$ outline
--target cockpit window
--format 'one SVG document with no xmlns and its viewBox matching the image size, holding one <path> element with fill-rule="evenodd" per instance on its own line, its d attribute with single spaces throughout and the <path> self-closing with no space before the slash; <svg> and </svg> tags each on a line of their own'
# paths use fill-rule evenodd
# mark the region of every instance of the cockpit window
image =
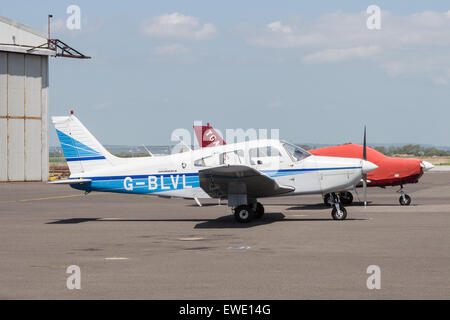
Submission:
<svg viewBox="0 0 450 320">
<path fill-rule="evenodd" d="M 285 142 L 284 141 L 283 146 L 293 159 L 295 161 L 299 161 L 306 158 L 312 155 L 305 150 L 295 145 Z"/>
</svg>

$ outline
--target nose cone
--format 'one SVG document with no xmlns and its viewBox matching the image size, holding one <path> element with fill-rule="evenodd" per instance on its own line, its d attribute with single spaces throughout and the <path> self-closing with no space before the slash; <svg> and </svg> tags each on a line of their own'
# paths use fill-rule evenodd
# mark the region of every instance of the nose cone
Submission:
<svg viewBox="0 0 450 320">
<path fill-rule="evenodd" d="M 362 160 L 362 172 L 365 174 L 370 172 L 378 168 L 378 166 L 371 162 L 370 161 Z"/>
<path fill-rule="evenodd" d="M 424 172 L 429 170 L 435 167 L 430 163 L 426 161 L 422 161 L 420 165 L 421 165 L 422 169 Z"/>
</svg>

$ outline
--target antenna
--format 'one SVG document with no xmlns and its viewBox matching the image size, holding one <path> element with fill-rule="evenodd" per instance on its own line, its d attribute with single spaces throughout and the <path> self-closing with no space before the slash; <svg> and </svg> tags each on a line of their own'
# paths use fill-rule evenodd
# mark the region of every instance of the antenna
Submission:
<svg viewBox="0 0 450 320">
<path fill-rule="evenodd" d="M 53 16 L 52 14 L 48 14 L 48 40 L 47 38 L 48 47 L 50 47 L 50 31 L 51 19 Z"/>
<path fill-rule="evenodd" d="M 150 156 L 153 156 L 153 154 L 151 153 L 149 149 L 147 149 L 147 148 L 143 143 L 142 147 L 143 146 L 145 150 L 149 153 Z"/>
</svg>

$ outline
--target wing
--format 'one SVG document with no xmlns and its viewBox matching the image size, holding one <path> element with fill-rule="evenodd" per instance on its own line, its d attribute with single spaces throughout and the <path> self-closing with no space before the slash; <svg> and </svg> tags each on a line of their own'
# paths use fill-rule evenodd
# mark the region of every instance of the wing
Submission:
<svg viewBox="0 0 450 320">
<path fill-rule="evenodd" d="M 200 187 L 210 196 L 214 198 L 224 198 L 230 195 L 241 195 L 245 194 L 249 198 L 256 198 L 274 196 L 294 191 L 294 187 L 280 185 L 273 179 L 259 171 L 248 166 L 242 165 L 227 165 L 200 170 L 199 175 Z"/>
</svg>

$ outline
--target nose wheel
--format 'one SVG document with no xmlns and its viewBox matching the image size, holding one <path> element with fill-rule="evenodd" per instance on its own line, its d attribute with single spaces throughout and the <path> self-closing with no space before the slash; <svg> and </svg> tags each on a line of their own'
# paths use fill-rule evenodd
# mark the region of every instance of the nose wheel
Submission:
<svg viewBox="0 0 450 320">
<path fill-rule="evenodd" d="M 333 220 L 345 220 L 347 216 L 347 212 L 342 203 L 339 197 L 334 193 L 333 192 L 330 196 L 332 203 L 333 208 L 331 214 Z"/>
<path fill-rule="evenodd" d="M 345 220 L 347 216 L 347 212 L 345 208 L 343 206 L 339 206 L 341 207 L 339 208 L 334 207 L 332 210 L 331 215 L 334 221 L 335 220 Z"/>
<path fill-rule="evenodd" d="M 399 203 L 403 206 L 407 206 L 411 204 L 411 197 L 408 195 L 404 193 L 402 193 L 402 194 L 399 198 Z"/>
<path fill-rule="evenodd" d="M 404 192 L 403 187 L 402 185 L 401 188 L 398 192 L 402 193 L 401 194 L 400 198 L 399 196 L 399 201 L 400 205 L 405 206 L 407 206 L 411 204 L 411 197 L 407 194 Z"/>
</svg>

